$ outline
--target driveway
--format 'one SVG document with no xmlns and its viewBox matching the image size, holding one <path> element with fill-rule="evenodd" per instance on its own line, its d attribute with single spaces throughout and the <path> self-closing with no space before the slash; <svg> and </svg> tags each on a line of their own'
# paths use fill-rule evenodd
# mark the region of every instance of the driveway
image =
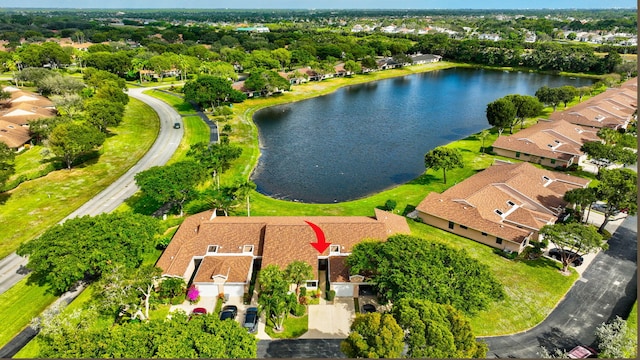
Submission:
<svg viewBox="0 0 640 360">
<path fill-rule="evenodd" d="M 637 297 L 637 216 L 628 216 L 609 241 L 609 249 L 596 255 L 589 266 L 552 313 L 542 323 L 530 330 L 515 335 L 482 338 L 489 346 L 488 357 L 501 357 L 534 358 L 539 357 L 540 345 L 550 350 L 557 349 L 570 349 L 579 344 L 593 345 L 595 339 L 594 334 L 596 327 L 613 319 L 617 315 L 626 319 Z"/>
<path fill-rule="evenodd" d="M 355 317 L 355 310 L 353 298 L 334 298 L 334 304 L 327 304 L 311 305 L 308 307 L 309 311 L 309 316 L 308 320 L 309 330 L 299 338 L 303 339 L 343 339 L 348 336 L 351 323 Z"/>
</svg>

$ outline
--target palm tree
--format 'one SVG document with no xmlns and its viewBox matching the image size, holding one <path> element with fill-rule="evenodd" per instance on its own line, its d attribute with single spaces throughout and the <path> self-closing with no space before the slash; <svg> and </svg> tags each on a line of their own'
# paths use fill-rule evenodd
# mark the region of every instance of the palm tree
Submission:
<svg viewBox="0 0 640 360">
<path fill-rule="evenodd" d="M 256 189 L 256 184 L 249 180 L 248 180 L 241 183 L 237 186 L 236 195 L 237 193 L 241 200 L 242 199 L 246 199 L 247 211 L 247 216 L 250 217 L 250 193 Z"/>
<path fill-rule="evenodd" d="M 293 261 L 292 263 L 288 264 L 285 270 L 285 277 L 292 283 L 296 284 L 295 292 L 298 296 L 300 285 L 305 281 L 313 278 L 313 268 L 307 263 L 303 261 Z"/>
<path fill-rule="evenodd" d="M 489 130 L 485 129 L 484 129 L 478 135 L 481 140 L 482 144 L 481 149 L 483 155 L 484 153 L 485 145 L 485 141 L 486 139 L 490 134 Z"/>
</svg>

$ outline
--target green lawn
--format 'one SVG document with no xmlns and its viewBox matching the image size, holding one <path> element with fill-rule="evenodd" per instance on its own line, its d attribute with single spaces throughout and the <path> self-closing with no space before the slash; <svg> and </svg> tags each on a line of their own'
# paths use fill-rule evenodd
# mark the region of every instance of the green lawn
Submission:
<svg viewBox="0 0 640 360">
<path fill-rule="evenodd" d="M 273 329 L 273 324 L 270 319 L 266 321 L 265 327 L 265 331 L 271 338 L 278 339 L 287 339 L 296 338 L 302 335 L 308 331 L 308 315 L 303 315 L 305 316 L 297 317 L 289 316 L 283 323 L 283 330 L 280 332 L 275 332 Z"/>
<path fill-rule="evenodd" d="M 549 314 L 578 278 L 578 274 L 573 269 L 570 276 L 561 274 L 558 262 L 544 258 L 533 261 L 512 261 L 494 254 L 493 249 L 487 246 L 428 225 L 410 221 L 409 223 L 413 234 L 426 239 L 441 242 L 458 249 L 464 249 L 470 256 L 487 265 L 503 285 L 507 296 L 505 300 L 491 304 L 490 308 L 475 315 L 470 318 L 475 335 L 481 336 L 509 334 L 526 330 L 538 324 Z"/>
<path fill-rule="evenodd" d="M 32 318 L 38 315 L 48 306 L 58 298 L 52 294 L 47 292 L 47 288 L 34 285 L 27 285 L 27 279 L 23 279 L 4 293 L 0 294 L 0 324 L 2 324 L 2 331 L 0 331 L 0 347 L 5 345 L 17 334 L 29 325 Z"/>
<path fill-rule="evenodd" d="M 108 137 L 100 151 L 101 155 L 70 170 L 61 170 L 52 172 L 45 176 L 22 184 L 14 190 L 0 194 L 0 223 L 12 225 L 3 228 L 0 238 L 0 259 L 17 249 L 20 243 L 31 240 L 61 220 L 109 185 L 123 174 L 141 158 L 152 145 L 159 129 L 157 114 L 148 106 L 137 100 L 131 99 L 126 111 L 124 120 L 119 127 L 112 129 L 113 136 Z"/>
</svg>

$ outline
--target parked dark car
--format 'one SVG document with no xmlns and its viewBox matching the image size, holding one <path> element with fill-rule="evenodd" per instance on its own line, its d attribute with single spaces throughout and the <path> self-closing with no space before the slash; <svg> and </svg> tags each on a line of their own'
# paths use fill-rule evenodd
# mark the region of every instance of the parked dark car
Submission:
<svg viewBox="0 0 640 360">
<path fill-rule="evenodd" d="M 237 314 L 237 306 L 233 305 L 227 305 L 222 308 L 222 309 L 220 313 L 220 320 L 224 320 L 228 319 L 235 320 L 235 318 Z"/>
<path fill-rule="evenodd" d="M 174 122 L 173 128 L 175 129 L 179 129 L 181 128 L 181 124 L 177 122 L 175 124 Z"/>
<path fill-rule="evenodd" d="M 569 258 L 573 259 L 572 264 L 574 266 L 581 266 L 584 260 L 583 257 L 572 251 L 558 248 L 554 248 L 549 251 L 549 256 L 554 258 L 560 261 L 562 261 L 563 255 L 562 256 L 563 252 L 565 254 L 565 258 Z"/>
<path fill-rule="evenodd" d="M 248 330 L 248 332 L 252 333 L 256 332 L 257 328 L 258 320 L 258 309 L 255 307 L 251 307 L 246 310 L 245 319 L 244 317 L 243 327 Z"/>
<path fill-rule="evenodd" d="M 362 312 L 365 313 L 372 313 L 377 311 L 375 306 L 372 304 L 366 304 L 362 306 Z"/>
</svg>

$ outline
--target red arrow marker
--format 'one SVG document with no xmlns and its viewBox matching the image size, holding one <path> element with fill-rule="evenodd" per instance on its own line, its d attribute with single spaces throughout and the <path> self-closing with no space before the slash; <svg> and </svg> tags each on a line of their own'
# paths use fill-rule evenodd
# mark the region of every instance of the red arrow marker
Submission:
<svg viewBox="0 0 640 360">
<path fill-rule="evenodd" d="M 316 224 L 306 221 L 305 222 L 314 230 L 317 240 L 318 241 L 314 243 L 310 243 L 318 252 L 322 254 L 331 244 L 332 243 L 327 243 L 326 240 L 324 233 L 320 227 L 319 228 Z"/>
</svg>

